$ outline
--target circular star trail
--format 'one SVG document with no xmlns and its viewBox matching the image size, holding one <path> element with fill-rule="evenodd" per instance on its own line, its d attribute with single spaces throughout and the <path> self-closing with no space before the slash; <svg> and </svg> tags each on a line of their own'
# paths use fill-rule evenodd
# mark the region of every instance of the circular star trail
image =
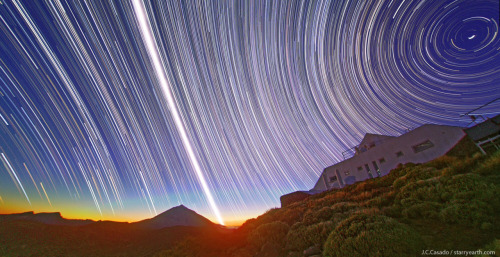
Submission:
<svg viewBox="0 0 500 257">
<path fill-rule="evenodd" d="M 150 217 L 181 203 L 215 220 L 219 208 L 224 220 L 242 220 L 279 205 L 279 196 L 293 191 L 311 189 L 323 169 L 341 160 L 343 151 L 356 145 L 365 133 L 396 135 L 426 123 L 466 126 L 470 120 L 461 115 L 486 103 L 494 101 L 473 114 L 488 116 L 500 111 L 500 73 L 499 6 L 498 1 L 273 1 L 166 1 L 148 2 L 117 1 L 0 1 L 0 7 L 0 205 L 2 212 L 27 211 L 60 211 L 68 217 L 127 220 Z"/>
</svg>

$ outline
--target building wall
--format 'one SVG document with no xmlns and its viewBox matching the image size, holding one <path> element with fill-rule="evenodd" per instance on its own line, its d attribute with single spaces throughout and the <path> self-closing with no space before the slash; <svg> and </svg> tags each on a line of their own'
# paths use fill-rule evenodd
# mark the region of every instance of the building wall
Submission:
<svg viewBox="0 0 500 257">
<path fill-rule="evenodd" d="M 427 124 L 398 137 L 388 139 L 384 143 L 369 149 L 365 152 L 356 155 L 351 158 L 324 169 L 313 190 L 326 190 L 332 188 L 339 188 L 360 181 L 388 174 L 390 170 L 396 167 L 400 163 L 422 163 L 427 162 L 443 155 L 456 145 L 465 135 L 461 128 L 448 126 Z"/>
<path fill-rule="evenodd" d="M 280 198 L 281 206 L 282 208 L 290 205 L 293 203 L 304 200 L 305 199 L 309 197 L 310 197 L 311 193 L 301 191 L 297 191 L 281 196 Z"/>
</svg>

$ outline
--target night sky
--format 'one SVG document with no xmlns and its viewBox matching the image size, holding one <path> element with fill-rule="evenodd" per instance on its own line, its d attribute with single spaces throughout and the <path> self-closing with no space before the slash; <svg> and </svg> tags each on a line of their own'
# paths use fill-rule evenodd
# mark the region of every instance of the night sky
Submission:
<svg viewBox="0 0 500 257">
<path fill-rule="evenodd" d="M 279 205 L 279 196 L 298 190 L 310 190 L 324 168 L 342 160 L 342 152 L 356 145 L 367 132 L 394 135 L 427 123 L 467 126 L 471 118 L 460 115 L 500 97 L 499 0 L 439 1 L 396 0 L 380 1 L 174 1 L 142 2 L 137 0 L 109 2 L 100 1 L 0 1 L 0 213 L 28 211 L 43 212 L 61 212 L 64 217 L 136 221 L 151 217 L 179 204 L 183 204 L 216 222 L 230 224 L 253 217 Z M 474 113 L 490 116 L 500 112 L 500 100 Z"/>
</svg>

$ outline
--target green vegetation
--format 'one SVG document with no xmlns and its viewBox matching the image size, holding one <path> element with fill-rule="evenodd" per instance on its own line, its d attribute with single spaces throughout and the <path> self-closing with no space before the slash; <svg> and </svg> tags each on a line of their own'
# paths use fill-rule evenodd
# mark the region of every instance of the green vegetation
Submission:
<svg viewBox="0 0 500 257">
<path fill-rule="evenodd" d="M 422 250 L 422 240 L 419 234 L 408 226 L 383 215 L 372 215 L 361 213 L 356 213 L 339 224 L 331 233 L 327 239 L 324 246 L 324 256 L 333 256 L 337 257 L 346 256 L 357 256 L 361 257 L 366 256 L 414 256 Z"/>
<path fill-rule="evenodd" d="M 246 222 L 238 231 L 247 241 L 240 245 L 248 255 L 266 256 L 301 256 L 304 250 L 315 245 L 321 247 L 324 256 L 421 256 L 423 249 L 492 250 L 498 249 L 500 234 L 500 197 L 500 152 L 487 156 L 472 152 L 468 142 L 462 142 L 448 154 L 430 162 L 417 165 L 411 163 L 399 166 L 386 176 L 354 184 L 338 190 L 330 190 L 280 209 L 272 209 L 259 217 Z M 280 251 L 266 252 L 267 247 L 254 247 L 257 235 L 259 242 L 276 242 L 273 248 Z M 273 231 L 280 231 L 276 235 Z M 288 231 L 284 238 L 284 231 Z"/>
<path fill-rule="evenodd" d="M 428 249 L 442 250 L 449 249 L 474 251 L 479 250 L 495 250 L 500 255 L 500 215 L 500 151 L 492 155 L 485 156 L 473 151 L 475 146 L 465 139 L 446 155 L 425 164 L 408 164 L 400 165 L 386 176 L 350 185 L 342 189 L 332 190 L 314 195 L 302 201 L 293 203 L 286 207 L 272 209 L 255 219 L 248 220 L 232 235 L 240 241 L 226 252 L 226 256 L 303 256 L 302 252 L 312 246 L 321 247 L 324 256 L 421 256 L 423 250 Z M 199 252 L 208 253 L 216 249 L 208 247 Z"/>
</svg>

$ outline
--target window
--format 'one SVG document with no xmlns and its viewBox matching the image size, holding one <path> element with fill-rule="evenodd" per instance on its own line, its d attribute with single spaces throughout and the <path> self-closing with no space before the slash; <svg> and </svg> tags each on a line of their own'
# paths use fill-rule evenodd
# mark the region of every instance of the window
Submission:
<svg viewBox="0 0 500 257">
<path fill-rule="evenodd" d="M 386 162 L 385 158 L 381 158 L 380 160 L 379 158 L 379 163 L 381 164 Z"/>
<path fill-rule="evenodd" d="M 331 178 L 330 176 L 330 182 L 332 183 L 337 181 L 337 177 L 336 176 L 332 176 Z"/>
<path fill-rule="evenodd" d="M 402 157 L 404 155 L 402 151 L 400 151 L 396 153 L 397 158 L 398 157 Z"/>
<path fill-rule="evenodd" d="M 369 178 L 373 178 L 373 176 L 369 167 L 368 164 L 365 164 L 365 168 L 368 174 Z"/>
<path fill-rule="evenodd" d="M 433 147 L 434 145 L 430 140 L 426 140 L 426 141 L 421 143 L 417 145 L 412 146 L 414 152 L 416 153 L 421 152 L 428 149 Z"/>
<path fill-rule="evenodd" d="M 379 168 L 376 162 L 374 161 L 372 161 L 373 166 L 375 170 L 379 177 L 381 176 L 381 173 Z"/>
<path fill-rule="evenodd" d="M 336 173 L 337 176 L 336 177 L 338 181 L 338 182 L 342 188 L 344 186 L 342 178 L 339 170 L 337 168 Z"/>
</svg>

